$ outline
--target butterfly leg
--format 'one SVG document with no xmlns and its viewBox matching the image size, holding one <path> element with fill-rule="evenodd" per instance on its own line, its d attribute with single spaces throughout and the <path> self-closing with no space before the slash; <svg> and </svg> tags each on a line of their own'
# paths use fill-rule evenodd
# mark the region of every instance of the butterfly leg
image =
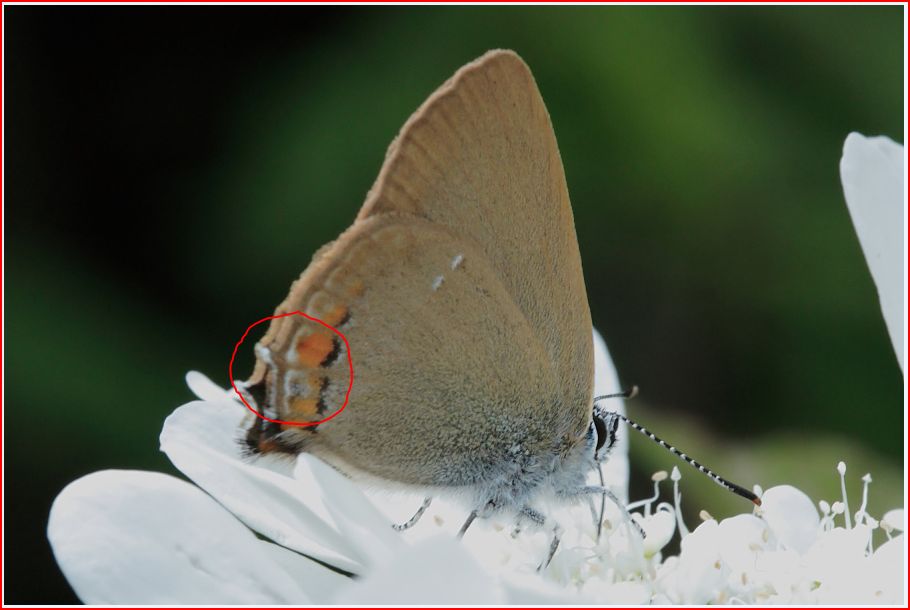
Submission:
<svg viewBox="0 0 910 610">
<path fill-rule="evenodd" d="M 607 497 L 619 508 L 625 520 L 629 522 L 636 530 L 642 538 L 646 537 L 645 533 L 641 526 L 632 517 L 625 506 L 615 494 L 607 488 L 603 486 L 590 485 L 582 487 L 570 492 L 569 495 L 588 495 L 598 494 Z"/>
<path fill-rule="evenodd" d="M 478 513 L 478 510 L 472 510 L 469 515 L 465 522 L 460 529 L 456 537 L 460 540 L 463 537 L 467 530 L 476 518 Z"/>
<path fill-rule="evenodd" d="M 538 566 L 537 571 L 541 572 L 548 567 L 560 543 L 562 531 L 558 524 L 554 526 L 553 535 L 546 559 Z"/>
<path fill-rule="evenodd" d="M 535 525 L 542 526 L 546 523 L 546 516 L 540 512 L 530 507 L 526 506 L 521 509 L 520 514 L 521 516 L 526 518 L 533 522 Z"/>
<path fill-rule="evenodd" d="M 522 530 L 522 521 L 526 519 L 532 522 L 534 525 L 542 527 L 546 522 L 546 516 L 540 512 L 528 506 L 524 506 L 519 512 L 515 527 L 511 535 L 514 538 L 518 536 Z"/>
<path fill-rule="evenodd" d="M 599 537 L 599 522 L 602 521 L 602 517 L 603 511 L 598 512 L 595 506 L 592 496 L 587 496 L 587 501 L 589 510 L 590 510 L 594 527 L 598 529 L 598 539 Z"/>
<path fill-rule="evenodd" d="M 544 561 L 538 566 L 537 571 L 543 571 L 549 565 L 560 543 L 562 529 L 558 524 L 554 524 L 553 531 L 553 535 L 547 555 Z M 528 506 L 524 506 L 519 512 L 519 516 L 532 522 L 537 526 L 541 527 L 545 525 L 547 521 L 547 517 L 539 511 Z M 513 534 L 513 538 L 520 530 L 520 523 Z"/>
<path fill-rule="evenodd" d="M 414 526 L 418 522 L 430 505 L 433 498 L 429 496 L 424 499 L 422 504 L 414 515 L 407 521 L 401 524 L 393 524 L 392 527 L 395 531 L 404 531 Z"/>
<path fill-rule="evenodd" d="M 602 493 L 600 500 L 600 508 L 598 516 L 596 518 L 596 529 L 597 533 L 596 540 L 599 544 L 601 538 L 605 511 L 606 493 Z M 597 469 L 599 478 L 600 486 L 606 488 L 605 479 L 603 472 L 603 463 L 598 461 Z"/>
<path fill-rule="evenodd" d="M 457 539 L 461 539 L 467 530 L 478 516 L 483 517 L 487 516 L 496 509 L 496 501 L 490 500 L 482 507 L 472 510 L 465 522 L 462 526 L 457 535 Z"/>
</svg>

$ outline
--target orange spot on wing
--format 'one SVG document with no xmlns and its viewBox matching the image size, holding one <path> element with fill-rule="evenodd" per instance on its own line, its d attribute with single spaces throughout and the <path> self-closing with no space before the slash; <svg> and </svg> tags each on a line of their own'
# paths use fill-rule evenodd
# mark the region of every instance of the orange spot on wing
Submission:
<svg viewBox="0 0 910 610">
<path fill-rule="evenodd" d="M 292 419 L 297 420 L 304 420 L 319 415 L 318 399 L 305 398 L 295 398 L 290 401 L 289 405 L 292 415 Z"/>
<path fill-rule="evenodd" d="M 342 323 L 346 318 L 348 314 L 348 308 L 343 305 L 338 305 L 329 312 L 324 315 L 323 320 L 328 325 L 335 327 Z"/>
<path fill-rule="evenodd" d="M 314 368 L 319 366 L 334 350 L 333 335 L 317 332 L 301 339 L 297 341 L 296 350 L 300 364 L 306 367 Z"/>
<path fill-rule="evenodd" d="M 311 373 L 306 381 L 311 395 L 314 394 L 320 396 L 325 387 L 328 385 L 328 379 L 320 374 L 318 373 Z"/>
</svg>

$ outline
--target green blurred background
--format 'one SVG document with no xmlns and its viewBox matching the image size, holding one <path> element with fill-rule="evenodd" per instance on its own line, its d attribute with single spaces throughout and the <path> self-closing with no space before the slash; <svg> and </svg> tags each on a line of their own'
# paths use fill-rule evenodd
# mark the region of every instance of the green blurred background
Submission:
<svg viewBox="0 0 910 610">
<path fill-rule="evenodd" d="M 870 277 L 844 203 L 837 169 L 843 140 L 853 130 L 903 141 L 903 15 L 901 7 L 739 8 L 566 8 L 38 7 L 6 6 L 4 10 L 6 233 L 5 602 L 64 603 L 77 601 L 53 561 L 44 530 L 50 503 L 64 484 L 104 467 L 175 471 L 157 448 L 163 417 L 191 397 L 182 375 L 197 368 L 225 386 L 232 346 L 249 323 L 271 313 L 317 248 L 349 226 L 378 170 L 387 146 L 408 115 L 459 66 L 493 47 L 515 48 L 531 66 L 551 113 L 566 168 L 594 322 L 606 337 L 624 383 L 640 385 L 641 397 L 628 404 L 632 416 L 740 484 L 794 484 L 817 498 L 838 499 L 837 461 L 846 460 L 854 511 L 860 498 L 860 475 L 872 471 L 872 514 L 903 505 L 903 385 Z M 720 518 L 749 508 L 684 469 L 683 500 L 693 515 L 702 506 Z M 639 437 L 633 438 L 633 499 L 648 494 L 650 472 L 673 466 L 673 458 Z"/>
</svg>

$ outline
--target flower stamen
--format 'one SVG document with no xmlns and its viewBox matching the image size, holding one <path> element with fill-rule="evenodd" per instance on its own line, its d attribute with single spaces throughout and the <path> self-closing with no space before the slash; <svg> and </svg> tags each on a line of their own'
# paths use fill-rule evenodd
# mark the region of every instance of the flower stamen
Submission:
<svg viewBox="0 0 910 610">
<path fill-rule="evenodd" d="M 851 529 L 853 528 L 850 514 L 845 482 L 846 465 L 844 461 L 840 461 L 837 466 L 837 470 L 840 476 L 841 487 L 843 502 L 843 510 L 845 518 L 846 529 Z"/>
<path fill-rule="evenodd" d="M 681 509 L 681 494 L 679 490 L 679 482 L 681 479 L 681 474 L 677 466 L 673 466 L 670 477 L 673 482 L 674 490 L 674 505 L 677 523 L 681 538 L 689 535 L 689 531 L 683 520 Z"/>
</svg>

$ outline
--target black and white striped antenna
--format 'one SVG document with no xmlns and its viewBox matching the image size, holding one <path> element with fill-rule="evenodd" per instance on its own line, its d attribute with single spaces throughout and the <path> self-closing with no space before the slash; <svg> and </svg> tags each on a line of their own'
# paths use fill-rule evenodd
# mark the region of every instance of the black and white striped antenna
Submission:
<svg viewBox="0 0 910 610">
<path fill-rule="evenodd" d="M 710 478 L 723 488 L 749 500 L 757 506 L 761 506 L 761 500 L 756 494 L 744 488 L 721 477 L 684 453 L 670 445 L 642 426 L 631 420 L 623 414 L 614 412 L 613 414 L 625 422 L 634 429 L 643 434 Z M 638 394 L 638 387 L 634 386 L 623 392 L 595 397 L 593 402 L 613 398 L 631 398 Z"/>
</svg>

